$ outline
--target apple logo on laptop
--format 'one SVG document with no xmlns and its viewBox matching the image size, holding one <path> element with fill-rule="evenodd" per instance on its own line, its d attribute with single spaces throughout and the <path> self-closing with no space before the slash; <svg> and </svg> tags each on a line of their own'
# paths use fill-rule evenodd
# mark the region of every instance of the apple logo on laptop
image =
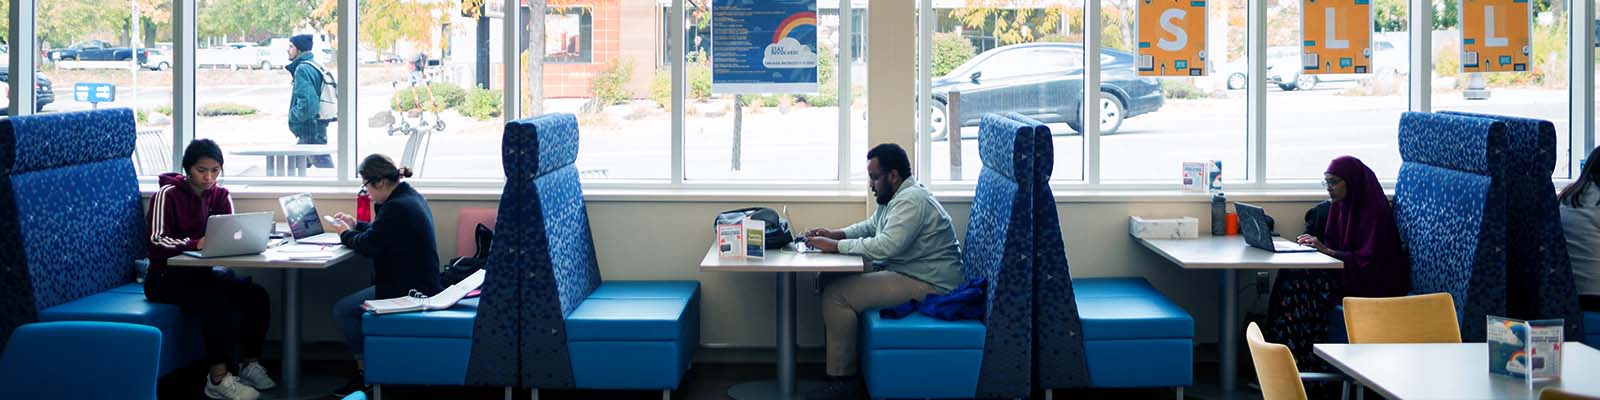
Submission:
<svg viewBox="0 0 1600 400">
<path fill-rule="evenodd" d="M 242 231 L 236 231 L 233 235 L 233 239 L 237 241 L 238 240 L 242 240 Z"/>
</svg>

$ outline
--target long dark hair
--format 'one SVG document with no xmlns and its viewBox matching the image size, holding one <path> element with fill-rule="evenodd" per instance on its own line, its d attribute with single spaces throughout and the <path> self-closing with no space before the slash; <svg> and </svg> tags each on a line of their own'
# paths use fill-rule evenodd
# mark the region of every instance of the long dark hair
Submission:
<svg viewBox="0 0 1600 400">
<path fill-rule="evenodd" d="M 1561 190 L 1558 196 L 1558 204 L 1573 207 L 1582 207 L 1586 206 L 1578 203 L 1589 183 L 1600 185 L 1600 146 L 1590 152 L 1585 160 L 1579 177 Z"/>
<path fill-rule="evenodd" d="M 411 169 L 406 167 L 397 167 L 393 160 L 386 156 L 381 154 L 373 154 L 366 157 L 362 162 L 358 169 L 360 177 L 363 179 L 364 183 L 375 184 L 385 180 L 397 183 L 403 178 L 410 178 L 413 173 Z"/>
</svg>

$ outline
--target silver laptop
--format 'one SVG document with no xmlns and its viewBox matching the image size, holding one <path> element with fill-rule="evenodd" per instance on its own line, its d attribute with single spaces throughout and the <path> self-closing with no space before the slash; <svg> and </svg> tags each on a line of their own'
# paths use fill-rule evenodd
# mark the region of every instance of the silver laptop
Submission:
<svg viewBox="0 0 1600 400">
<path fill-rule="evenodd" d="M 325 232 L 321 223 L 321 218 L 316 209 L 310 193 L 299 194 L 281 197 L 279 201 L 290 228 L 290 232 L 295 243 L 308 244 L 336 245 L 341 243 L 340 237 L 336 234 Z"/>
<path fill-rule="evenodd" d="M 250 213 L 209 216 L 207 223 L 206 240 L 205 248 L 199 251 L 186 251 L 185 255 L 198 258 L 209 258 L 262 253 L 266 249 L 273 224 L 273 214 L 269 212 Z"/>
<path fill-rule="evenodd" d="M 1235 207 L 1238 214 L 1240 232 L 1248 245 L 1264 250 L 1280 253 L 1307 252 L 1313 252 L 1317 249 L 1273 236 L 1266 224 L 1266 215 L 1261 207 L 1243 203 L 1235 203 Z"/>
</svg>

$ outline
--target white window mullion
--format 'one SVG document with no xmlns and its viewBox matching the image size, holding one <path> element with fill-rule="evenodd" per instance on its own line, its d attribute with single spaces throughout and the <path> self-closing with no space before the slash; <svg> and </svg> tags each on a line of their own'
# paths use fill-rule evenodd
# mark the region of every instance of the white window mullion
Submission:
<svg viewBox="0 0 1600 400">
<path fill-rule="evenodd" d="M 1251 160 L 1247 166 L 1247 177 L 1251 184 L 1261 186 L 1266 184 L 1267 165 L 1266 142 L 1266 87 L 1265 72 L 1267 64 L 1266 51 L 1266 22 L 1267 2 L 1263 0 L 1249 0 L 1247 13 L 1248 17 L 1247 56 L 1248 61 L 1247 86 L 1247 153 Z"/>
<path fill-rule="evenodd" d="M 1556 168 L 1567 167 L 1571 178 L 1577 178 L 1581 160 L 1588 156 L 1589 150 L 1595 147 L 1594 82 L 1593 76 L 1595 72 L 1594 55 L 1595 38 L 1592 34 L 1594 30 L 1595 7 L 1591 0 L 1575 0 L 1568 2 L 1570 9 L 1569 47 L 1572 51 L 1569 55 L 1569 93 L 1571 98 L 1569 103 L 1571 136 L 1569 165 Z"/>
<path fill-rule="evenodd" d="M 1084 154 L 1084 179 L 1091 186 L 1099 184 L 1101 179 L 1100 164 L 1100 116 L 1102 112 L 1100 105 L 1101 67 L 1101 46 L 1103 25 L 1101 0 L 1089 0 L 1084 2 L 1084 60 L 1081 115 L 1080 124 L 1083 128 Z"/>
<path fill-rule="evenodd" d="M 936 14 L 932 0 L 922 0 L 917 2 L 918 26 L 917 43 L 918 53 L 916 102 L 913 103 L 916 111 L 916 145 L 913 154 L 917 155 L 917 168 L 913 175 L 921 174 L 926 181 L 931 181 L 933 168 L 932 163 L 931 138 L 929 134 L 932 128 L 929 112 L 932 105 L 931 82 L 932 37 L 936 20 Z M 959 139 L 959 131 L 948 137 Z"/>
<path fill-rule="evenodd" d="M 837 168 L 837 179 L 841 188 L 849 185 L 852 151 L 851 147 L 852 129 L 853 98 L 852 85 L 854 68 L 852 68 L 853 60 L 853 12 L 851 0 L 839 0 L 839 41 L 834 75 L 838 78 L 839 119 L 838 125 Z"/>
<path fill-rule="evenodd" d="M 507 124 L 521 117 L 520 102 L 522 89 L 521 80 L 524 71 L 520 61 L 521 50 L 524 46 L 522 31 L 522 25 L 519 0 L 504 0 L 503 23 L 503 47 L 502 60 L 504 80 L 503 101 L 503 119 Z M 544 16 L 534 16 L 530 15 L 529 18 L 541 18 Z"/>
<path fill-rule="evenodd" d="M 1410 27 L 1408 33 L 1410 42 L 1408 55 L 1410 68 L 1408 72 L 1409 88 L 1409 110 L 1419 112 L 1431 112 L 1432 64 L 1432 19 L 1434 10 L 1430 0 L 1409 0 L 1409 13 Z"/>
<path fill-rule="evenodd" d="M 671 107 L 671 181 L 673 185 L 682 185 L 685 180 L 685 107 L 686 83 L 685 72 L 686 54 L 684 34 L 685 0 L 673 0 L 669 18 L 668 38 L 672 88 Z"/>
<path fill-rule="evenodd" d="M 337 88 L 338 106 L 338 140 L 337 147 L 339 156 L 336 165 L 336 181 L 343 185 L 348 186 L 356 182 L 354 178 L 358 158 L 356 140 L 358 124 L 354 122 L 358 119 L 357 99 L 359 66 L 357 41 L 352 39 L 357 38 L 359 21 L 357 10 L 359 0 L 339 0 L 337 15 L 338 37 L 342 39 L 335 53 L 339 67 L 336 78 L 340 84 Z"/>
<path fill-rule="evenodd" d="M 196 113 L 196 81 L 197 13 L 198 5 L 192 1 L 178 1 L 173 4 L 173 28 L 174 32 L 172 73 L 173 77 L 172 136 L 173 145 L 171 170 L 176 171 L 181 169 L 182 151 L 195 135 Z"/>
</svg>

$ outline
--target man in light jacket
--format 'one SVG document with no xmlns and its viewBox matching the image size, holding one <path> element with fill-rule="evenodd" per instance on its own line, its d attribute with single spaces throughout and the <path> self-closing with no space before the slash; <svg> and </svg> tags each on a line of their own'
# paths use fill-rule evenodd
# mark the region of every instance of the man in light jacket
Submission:
<svg viewBox="0 0 1600 400">
<path fill-rule="evenodd" d="M 858 314 L 872 308 L 893 306 L 934 293 L 943 295 L 961 283 L 959 244 L 949 215 L 927 189 L 912 178 L 908 155 L 900 146 L 890 143 L 876 146 L 867 153 L 870 184 L 878 207 L 868 219 L 842 229 L 817 228 L 808 232 L 807 244 L 822 251 L 860 255 L 873 261 L 874 271 L 839 279 L 830 283 L 823 289 L 821 306 L 826 332 L 827 373 L 830 378 L 826 385 L 807 395 L 812 399 L 853 399 L 866 397 L 863 383 L 859 377 L 857 344 Z"/>
</svg>

